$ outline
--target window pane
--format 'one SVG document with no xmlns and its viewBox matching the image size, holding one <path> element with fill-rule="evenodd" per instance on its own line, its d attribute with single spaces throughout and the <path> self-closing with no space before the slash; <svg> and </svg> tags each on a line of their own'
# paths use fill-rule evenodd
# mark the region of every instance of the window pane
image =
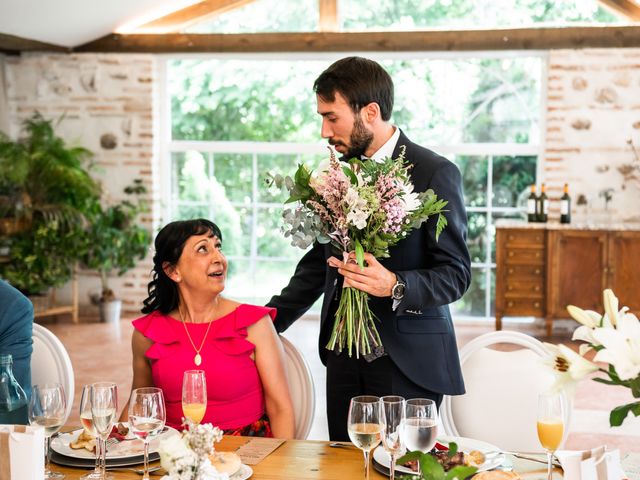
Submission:
<svg viewBox="0 0 640 480">
<path fill-rule="evenodd" d="M 454 161 L 460 170 L 462 178 L 465 206 L 470 207 L 477 207 L 486 206 L 487 186 L 487 158 L 482 156 L 457 156 Z"/>
<path fill-rule="evenodd" d="M 283 207 L 272 207 L 258 209 L 258 225 L 256 234 L 257 240 L 258 255 L 266 257 L 284 257 L 297 260 L 301 257 L 304 252 L 302 249 L 292 246 L 290 242 L 290 238 L 286 238 L 281 230 L 283 223 L 282 215 Z"/>
<path fill-rule="evenodd" d="M 250 303 L 254 303 L 253 300 L 254 283 L 253 276 L 251 269 L 250 261 L 246 259 L 228 259 L 228 276 L 226 281 L 224 295 L 231 299 Z M 223 245 L 225 251 L 226 249 Z"/>
<path fill-rule="evenodd" d="M 315 79 L 327 66 L 326 61 L 225 60 L 217 59 L 201 60 L 172 60 L 168 62 L 168 88 L 171 99 L 172 135 L 173 140 L 264 141 L 318 142 L 320 119 L 317 114 L 312 86 Z"/>
<path fill-rule="evenodd" d="M 179 201 L 187 201 L 208 202 L 210 193 L 210 185 L 209 181 L 207 160 L 206 155 L 197 151 L 189 151 L 185 152 L 172 153 L 173 168 L 176 176 L 173 179 L 173 189 L 172 196 Z"/>
<path fill-rule="evenodd" d="M 258 300 L 262 304 L 269 300 L 272 296 L 280 293 L 282 289 L 287 285 L 294 271 L 297 264 L 297 260 L 293 260 L 289 262 L 271 261 L 261 261 L 256 264 L 256 286 L 255 295 Z"/>
<path fill-rule="evenodd" d="M 486 243 L 487 239 L 486 234 L 487 218 L 485 213 L 470 212 L 468 215 L 468 237 L 467 242 L 472 262 L 485 262 Z"/>
<path fill-rule="evenodd" d="M 179 204 L 171 220 L 185 220 L 201 218 L 209 218 L 209 210 L 208 205 L 181 205 Z"/>
<path fill-rule="evenodd" d="M 226 256 L 251 256 L 251 250 L 252 220 L 251 210 L 244 207 L 234 207 L 228 204 L 225 209 L 217 206 L 213 220 L 217 224 L 221 231 L 223 238 L 223 251 Z"/>
<path fill-rule="evenodd" d="M 486 294 L 486 273 L 487 269 L 483 268 L 474 268 L 472 271 L 472 279 L 470 287 L 463 297 L 452 305 L 452 310 L 454 315 L 485 316 Z"/>
<path fill-rule="evenodd" d="M 247 204 L 251 204 L 252 200 L 253 183 L 253 174 L 252 155 L 246 154 L 214 154 L 214 172 L 215 180 L 221 188 L 221 194 L 227 201 Z"/>
<path fill-rule="evenodd" d="M 499 2 L 487 0 L 462 0 L 450 1 L 440 0 L 425 2 L 421 0 L 378 0 L 374 9 L 369 3 L 358 0 L 339 0 L 342 29 L 349 30 L 385 29 L 392 30 L 409 30 L 429 27 L 466 28 L 489 28 L 499 26 L 515 26 L 520 27 L 542 22 L 564 22 L 611 23 L 620 22 L 619 18 L 599 5 L 598 0 L 583 0 L 578 2 L 556 1 L 529 1 Z"/>
<path fill-rule="evenodd" d="M 493 206 L 500 207 L 522 207 L 526 206 L 526 199 L 529 195 L 530 191 L 530 185 L 535 183 L 537 156 L 509 156 L 507 157 L 494 157 L 493 162 Z"/>
</svg>

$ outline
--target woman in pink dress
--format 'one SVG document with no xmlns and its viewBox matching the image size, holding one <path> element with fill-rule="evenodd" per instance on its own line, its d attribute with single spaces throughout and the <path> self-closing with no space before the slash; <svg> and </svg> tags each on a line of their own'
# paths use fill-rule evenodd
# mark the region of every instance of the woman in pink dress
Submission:
<svg viewBox="0 0 640 480">
<path fill-rule="evenodd" d="M 222 235 L 216 224 L 204 219 L 170 222 L 158 234 L 155 240 L 153 278 L 148 287 L 149 295 L 142 310 L 146 315 L 133 321 L 134 331 L 132 339 L 133 361 L 133 388 L 155 386 L 163 389 L 167 410 L 167 425 L 180 429 L 182 421 L 182 382 L 184 370 L 199 369 L 205 371 L 207 387 L 207 408 L 202 422 L 218 426 L 227 434 L 273 436 L 280 438 L 294 438 L 294 414 L 285 372 L 283 348 L 273 325 L 275 309 L 238 303 L 222 296 L 227 272 L 227 262 L 222 250 Z M 126 407 L 121 417 L 126 417 Z"/>
</svg>

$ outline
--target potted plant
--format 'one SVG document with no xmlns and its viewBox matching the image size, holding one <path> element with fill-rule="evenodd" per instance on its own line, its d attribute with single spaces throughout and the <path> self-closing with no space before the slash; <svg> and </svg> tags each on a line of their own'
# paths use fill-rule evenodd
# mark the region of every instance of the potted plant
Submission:
<svg viewBox="0 0 640 480">
<path fill-rule="evenodd" d="M 128 200 L 106 207 L 97 202 L 89 218 L 90 224 L 87 233 L 88 246 L 82 260 L 83 264 L 88 268 L 97 270 L 100 274 L 101 282 L 101 293 L 92 297 L 92 302 L 99 306 L 101 321 L 108 322 L 118 322 L 120 317 L 121 300 L 117 299 L 114 292 L 109 284 L 109 279 L 114 271 L 120 276 L 134 267 L 138 260 L 144 259 L 151 241 L 151 236 L 148 231 L 136 223 L 136 218 L 139 213 L 147 211 L 147 205 L 141 197 L 147 191 L 141 180 L 136 179 L 133 184 L 124 189 L 125 193 L 133 197 L 133 201 Z"/>
<path fill-rule="evenodd" d="M 99 197 L 99 186 L 88 173 L 92 152 L 81 147 L 72 147 L 55 134 L 53 122 L 36 113 L 23 124 L 23 136 L 15 141 L 0 131 L 0 245 L 4 257 L 0 265 L 0 277 L 8 281 L 26 294 L 36 294 L 66 283 L 72 276 L 74 266 L 83 254 L 87 246 L 84 231 L 87 225 L 86 216 Z"/>
</svg>

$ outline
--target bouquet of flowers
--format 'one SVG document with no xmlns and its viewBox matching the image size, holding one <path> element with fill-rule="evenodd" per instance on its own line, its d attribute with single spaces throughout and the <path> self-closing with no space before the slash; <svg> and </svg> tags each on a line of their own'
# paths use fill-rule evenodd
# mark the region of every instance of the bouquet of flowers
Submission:
<svg viewBox="0 0 640 480">
<path fill-rule="evenodd" d="M 604 291 L 604 315 L 588 310 L 584 310 L 572 305 L 566 308 L 573 318 L 581 324 L 574 332 L 572 339 L 586 342 L 580 346 L 578 353 L 563 345 L 545 344 L 552 355 L 548 362 L 558 377 L 554 386 L 556 390 L 565 387 L 572 389 L 577 382 L 589 374 L 598 371 L 604 374 L 607 378 L 597 377 L 592 380 L 609 385 L 619 385 L 629 388 L 634 398 L 640 399 L 640 322 L 634 314 L 628 312 L 627 306 L 618 311 L 619 301 L 612 291 L 608 289 Z M 640 417 L 640 400 L 613 408 L 609 420 L 611 426 L 620 426 L 630 412 Z M 596 351 L 592 362 L 586 359 L 584 355 L 591 350 Z M 595 362 L 608 363 L 608 368 L 601 368 Z"/>
<path fill-rule="evenodd" d="M 211 463 L 209 457 L 214 451 L 214 442 L 219 442 L 222 438 L 223 434 L 220 429 L 209 424 L 194 425 L 190 420 L 186 420 L 187 427 L 181 436 L 171 436 L 161 441 L 159 445 L 159 450 L 161 465 L 168 473 L 160 480 L 229 480 L 228 473 L 219 473 Z"/>
<path fill-rule="evenodd" d="M 387 158 L 381 161 L 353 159 L 343 162 L 338 161 L 332 151 L 328 162 L 323 162 L 315 174 L 303 165 L 299 166 L 293 178 L 273 174 L 270 181 L 278 187 L 285 186 L 291 196 L 284 203 L 299 202 L 295 209 L 287 209 L 283 212 L 285 236 L 290 237 L 292 245 L 305 249 L 315 241 L 332 244 L 346 261 L 350 252 L 354 251 L 358 265 L 364 268 L 364 252 L 368 252 L 377 258 L 389 257 L 389 247 L 398 243 L 411 230 L 417 228 L 431 216 L 437 215 L 436 240 L 448 222 L 443 214 L 447 201 L 438 198 L 432 190 L 416 193 L 409 177 L 409 166 L 404 165 L 404 156 L 406 148 L 402 145 L 400 156 L 395 159 Z M 350 357 L 354 348 L 357 356 L 371 353 L 372 349 L 381 345 L 373 314 L 368 305 L 368 293 L 348 286 L 342 292 L 332 332 L 327 349 L 341 351 L 346 347 Z"/>
</svg>

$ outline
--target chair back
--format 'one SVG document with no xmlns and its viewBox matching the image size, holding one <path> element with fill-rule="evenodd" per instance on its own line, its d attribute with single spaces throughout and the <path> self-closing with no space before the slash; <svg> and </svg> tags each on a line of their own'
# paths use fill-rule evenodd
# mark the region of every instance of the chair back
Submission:
<svg viewBox="0 0 640 480">
<path fill-rule="evenodd" d="M 311 371 L 302 353 L 288 340 L 284 336 L 279 336 L 284 348 L 288 381 L 294 410 L 295 422 L 295 439 L 306 439 L 311 429 L 312 424 L 315 412 L 315 389 Z"/>
<path fill-rule="evenodd" d="M 541 358 L 548 355 L 542 343 L 533 337 L 520 332 L 498 331 L 481 335 L 464 346 L 460 351 L 460 359 L 467 393 L 460 396 L 444 396 L 441 409 L 442 424 L 447 435 L 475 438 L 491 443 L 504 450 L 519 451 L 537 451 L 541 449 L 537 434 L 537 407 L 538 395 L 548 390 L 553 382 L 553 375 L 550 369 L 542 364 Z M 512 344 L 522 348 L 510 351 L 499 351 L 487 347 L 496 344 Z M 568 430 L 570 416 L 570 403 L 565 395 L 565 437 Z"/>
<path fill-rule="evenodd" d="M 71 411 L 74 400 L 74 373 L 70 358 L 64 346 L 61 342 L 52 332 L 41 325 L 33 323 L 33 351 L 31 359 L 31 373 L 32 385 L 50 383 L 59 383 L 64 387 L 67 403 L 67 407 L 65 415 L 64 423 L 66 423 Z"/>
</svg>

